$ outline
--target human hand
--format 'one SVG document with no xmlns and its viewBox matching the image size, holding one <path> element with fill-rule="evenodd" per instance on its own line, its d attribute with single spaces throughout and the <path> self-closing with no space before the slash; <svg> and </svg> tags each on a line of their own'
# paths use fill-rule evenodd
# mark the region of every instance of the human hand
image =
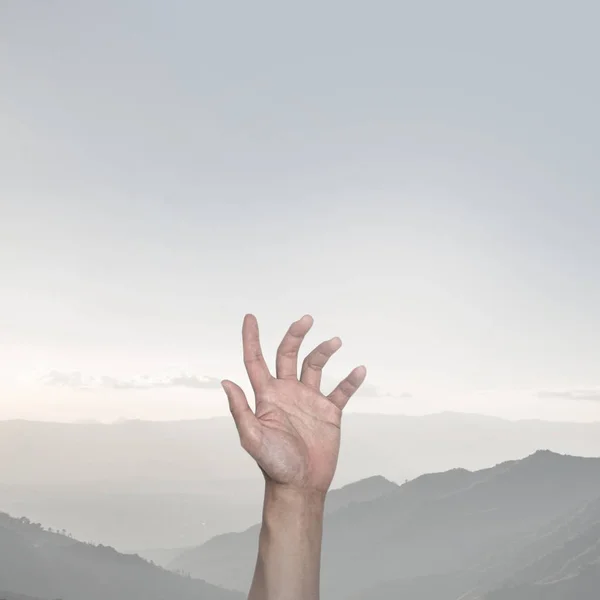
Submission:
<svg viewBox="0 0 600 600">
<path fill-rule="evenodd" d="M 276 360 L 276 378 L 269 371 L 261 350 L 257 320 L 253 315 L 247 314 L 244 319 L 242 331 L 244 363 L 255 395 L 255 412 L 251 410 L 243 390 L 236 384 L 228 380 L 221 381 L 239 434 L 242 447 L 256 460 L 267 481 L 303 492 L 326 493 L 332 481 L 338 461 L 342 410 L 366 378 L 366 367 L 358 366 L 326 397 L 320 390 L 322 369 L 330 358 L 341 346 L 341 340 L 336 337 L 320 344 L 303 361 L 300 378 L 297 374 L 298 351 L 303 340 L 313 323 L 312 316 L 306 315 L 291 325 L 278 348 Z"/>
</svg>

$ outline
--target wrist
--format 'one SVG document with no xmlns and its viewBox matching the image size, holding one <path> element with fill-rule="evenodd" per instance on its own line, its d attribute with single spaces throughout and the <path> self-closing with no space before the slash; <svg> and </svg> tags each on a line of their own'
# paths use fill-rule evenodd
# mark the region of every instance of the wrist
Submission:
<svg viewBox="0 0 600 600">
<path fill-rule="evenodd" d="M 319 587 L 320 565 L 324 515 L 325 493 L 320 491 L 294 487 L 275 483 L 271 480 L 266 480 L 262 525 L 260 532 L 257 565 L 251 590 L 249 600 L 319 600 Z"/>
<path fill-rule="evenodd" d="M 265 501 L 264 505 L 265 511 L 269 511 L 277 515 L 283 515 L 300 517 L 304 516 L 309 517 L 322 516 L 325 506 L 326 492 L 318 490 L 303 488 L 267 481 L 265 487 Z"/>
</svg>

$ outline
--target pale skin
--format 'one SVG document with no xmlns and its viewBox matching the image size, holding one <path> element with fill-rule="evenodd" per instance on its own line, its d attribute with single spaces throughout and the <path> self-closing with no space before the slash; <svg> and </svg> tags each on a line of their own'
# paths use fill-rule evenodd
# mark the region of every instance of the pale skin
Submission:
<svg viewBox="0 0 600 600">
<path fill-rule="evenodd" d="M 325 498 L 335 473 L 339 456 L 342 410 L 366 378 L 366 367 L 358 366 L 326 396 L 321 390 L 321 373 L 328 360 L 341 346 L 341 339 L 335 337 L 320 344 L 307 355 L 298 374 L 298 356 L 301 343 L 313 324 L 312 316 L 306 315 L 291 325 L 277 350 L 275 377 L 269 371 L 261 349 L 257 320 L 249 313 L 244 319 L 242 333 L 244 362 L 255 397 L 255 411 L 251 409 L 243 390 L 229 379 L 222 382 L 243 448 L 255 459 L 265 478 L 265 496 L 257 562 L 248 600 L 319 600 L 319 590 L 322 535 Z"/>
</svg>

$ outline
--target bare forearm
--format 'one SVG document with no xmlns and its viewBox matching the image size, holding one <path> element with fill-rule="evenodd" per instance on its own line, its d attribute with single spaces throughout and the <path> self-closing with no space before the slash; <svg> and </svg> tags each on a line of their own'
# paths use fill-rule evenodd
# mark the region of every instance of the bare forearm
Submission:
<svg viewBox="0 0 600 600">
<path fill-rule="evenodd" d="M 266 483 L 262 527 L 260 532 L 258 556 L 255 573 L 248 600 L 319 600 L 320 565 L 325 494 L 317 492 L 301 492 L 282 485 Z"/>
</svg>

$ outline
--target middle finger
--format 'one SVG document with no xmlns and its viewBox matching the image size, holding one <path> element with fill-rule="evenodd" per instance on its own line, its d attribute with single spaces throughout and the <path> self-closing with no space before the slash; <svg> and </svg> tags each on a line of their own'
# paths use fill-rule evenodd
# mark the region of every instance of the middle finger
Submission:
<svg viewBox="0 0 600 600">
<path fill-rule="evenodd" d="M 301 343 L 313 324 L 313 318 L 309 315 L 305 315 L 291 325 L 278 348 L 276 356 L 276 377 L 282 379 L 293 379 L 297 378 L 297 366 L 298 354 Z"/>
</svg>

